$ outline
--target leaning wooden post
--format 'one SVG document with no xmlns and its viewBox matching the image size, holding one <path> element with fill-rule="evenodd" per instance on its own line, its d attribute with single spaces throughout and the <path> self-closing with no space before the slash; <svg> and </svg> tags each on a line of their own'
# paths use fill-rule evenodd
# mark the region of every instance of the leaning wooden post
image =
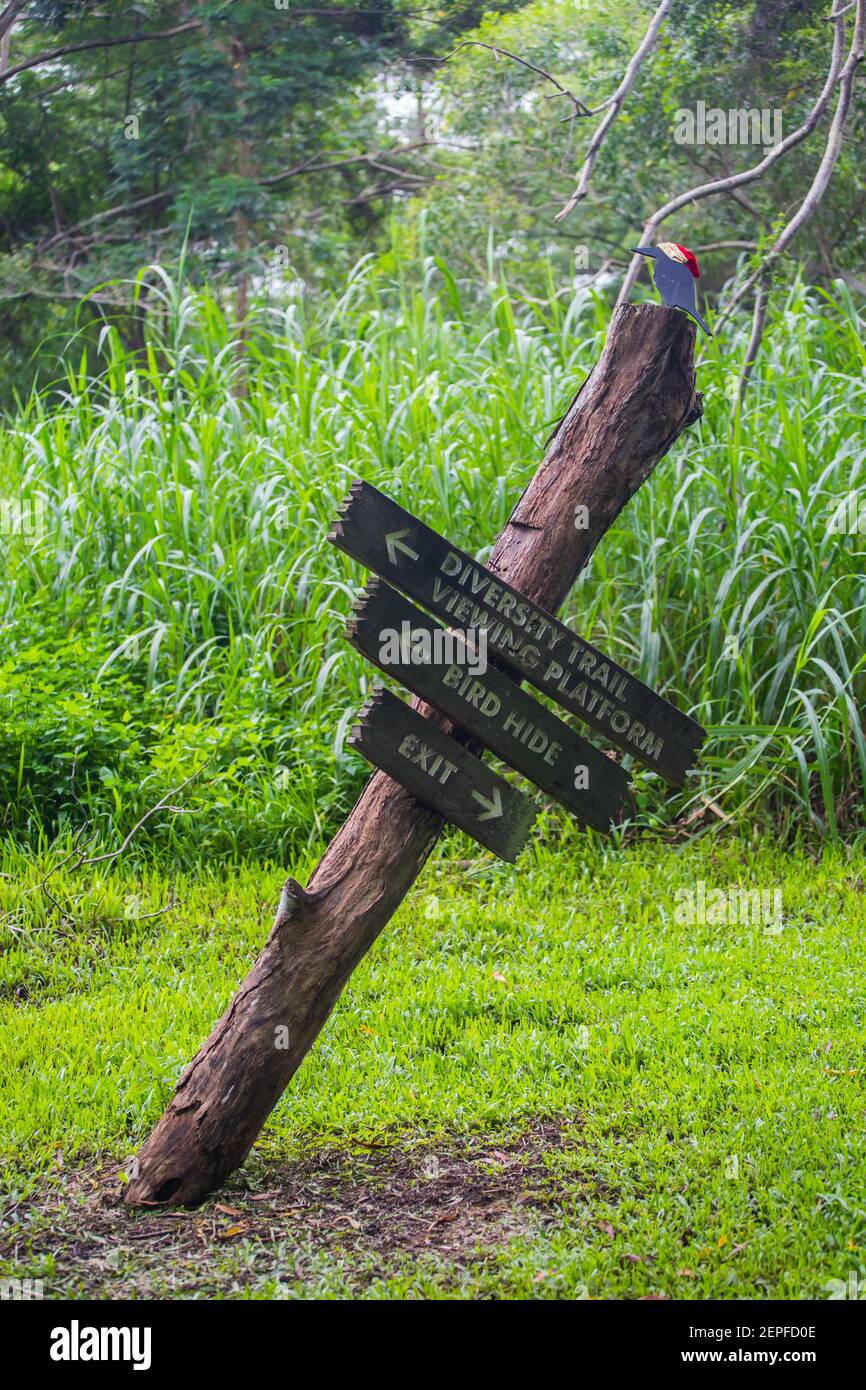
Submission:
<svg viewBox="0 0 866 1390">
<path fill-rule="evenodd" d="M 130 1205 L 173 1206 L 198 1202 L 243 1162 L 271 1111 L 318 1035 L 348 978 L 410 889 L 442 830 L 443 819 L 383 773 L 376 773 L 319 863 L 306 890 L 291 879 L 285 885 L 272 930 L 253 967 L 205 1044 L 182 1074 L 170 1104 L 141 1151 L 123 1198 Z M 487 567 L 542 607 L 555 612 L 607 529 L 682 431 L 702 413 L 695 391 L 693 322 L 675 309 L 646 304 L 620 307 L 614 314 L 604 352 L 570 407 L 542 463 L 499 538 Z M 588 527 L 575 527 L 577 506 L 588 508 Z"/>
</svg>

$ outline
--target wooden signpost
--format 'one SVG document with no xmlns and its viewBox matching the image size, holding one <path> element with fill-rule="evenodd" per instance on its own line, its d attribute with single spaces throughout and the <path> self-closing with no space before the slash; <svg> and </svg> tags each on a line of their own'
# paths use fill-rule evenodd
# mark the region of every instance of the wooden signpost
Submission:
<svg viewBox="0 0 866 1390">
<path fill-rule="evenodd" d="M 702 727 L 502 579 L 367 482 L 353 483 L 329 538 L 331 542 L 451 625 L 485 630 L 490 651 L 506 665 L 615 744 L 673 784 L 680 786 L 706 734 Z"/>
<path fill-rule="evenodd" d="M 573 812 L 582 822 L 608 833 L 612 821 L 620 819 L 628 804 L 628 777 L 624 771 L 583 739 L 503 673 L 488 665 L 483 676 L 472 674 L 468 650 L 464 661 L 412 661 L 411 641 L 423 635 L 426 649 L 435 651 L 434 637 L 446 631 L 385 583 L 375 580 L 358 602 L 346 636 L 369 659 L 481 741 L 506 762 Z M 403 658 L 390 663 L 381 658 L 384 633 L 411 633 Z"/>
<path fill-rule="evenodd" d="M 373 764 L 506 861 L 515 860 L 528 835 L 537 812 L 530 800 L 434 724 L 380 686 L 361 711 L 347 742 Z"/>
<path fill-rule="evenodd" d="M 571 811 L 582 822 L 606 834 L 630 806 L 626 771 L 574 732 L 519 684 L 523 677 L 675 784 L 681 782 L 705 735 L 704 729 L 508 584 L 366 482 L 354 482 L 328 539 L 378 573 L 357 602 L 345 636 L 363 655 Z M 430 724 L 382 691 L 362 714 L 354 745 L 372 763 L 503 858 L 513 859 L 528 834 L 531 818 L 523 814 L 495 832 L 478 817 L 477 767 L 484 766 L 445 732 L 427 740 L 432 755 L 420 761 L 404 753 L 424 737 L 412 721 Z M 444 626 L 412 605 L 385 577 L 442 618 L 465 625 L 465 633 Z M 447 791 L 436 777 L 444 768 L 446 781 L 460 768 Z M 506 670 L 485 663 L 488 647 Z M 503 812 L 502 788 L 512 789 L 500 778 L 498 814 Z"/>
<path fill-rule="evenodd" d="M 379 768 L 304 886 L 287 878 L 271 931 L 247 977 L 180 1078 L 165 1112 L 141 1150 L 123 1198 L 127 1204 L 166 1207 L 198 1202 L 242 1163 L 276 1102 L 307 1054 L 351 974 L 414 884 L 448 817 L 504 858 L 512 858 L 527 835 L 532 814 L 526 798 L 474 755 L 479 740 L 594 825 L 618 817 L 625 805 L 625 770 L 581 740 L 518 684 L 525 679 L 625 752 L 677 783 L 691 763 L 704 731 L 552 617 L 603 535 L 683 430 L 702 413 L 694 378 L 694 324 L 675 309 L 646 303 L 616 310 L 602 355 L 570 407 L 484 566 L 367 484 L 354 484 L 332 539 L 406 596 L 384 586 L 362 601 L 351 635 L 368 654 L 411 688 L 426 692 L 419 708 L 409 709 L 392 694 L 378 693 L 358 721 L 353 744 Z M 484 629 L 491 659 L 483 673 L 469 650 L 458 683 L 432 645 L 429 660 L 394 664 L 377 641 L 376 621 L 408 614 L 409 628 L 431 639 L 450 628 Z M 589 518 L 586 528 L 573 526 L 577 506 Z M 588 769 L 588 786 L 572 774 L 578 764 Z M 524 718 L 547 740 L 525 735 Z M 419 603 L 435 616 L 429 620 L 406 600 Z"/>
</svg>

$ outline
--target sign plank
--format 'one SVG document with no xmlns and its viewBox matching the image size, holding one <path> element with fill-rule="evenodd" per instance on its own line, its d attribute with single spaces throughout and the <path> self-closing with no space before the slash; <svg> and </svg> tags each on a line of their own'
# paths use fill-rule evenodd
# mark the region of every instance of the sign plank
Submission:
<svg viewBox="0 0 866 1390">
<path fill-rule="evenodd" d="M 605 833 L 623 814 L 629 803 L 628 778 L 623 769 L 592 746 L 502 672 L 488 665 L 482 673 L 477 656 L 458 633 L 450 632 L 381 580 L 374 579 L 357 601 L 346 634 L 349 641 L 368 659 L 479 739 L 498 756 L 573 812 L 582 821 Z"/>
<path fill-rule="evenodd" d="M 566 626 L 368 483 L 355 481 L 328 540 L 451 625 L 486 630 L 488 647 L 494 656 L 622 749 L 675 785 L 681 784 L 705 737 L 704 728 L 616 664 Z"/>
<path fill-rule="evenodd" d="M 359 722 L 352 730 L 347 742 L 373 764 L 501 858 L 513 863 L 527 838 L 537 811 L 531 801 L 441 729 L 380 686 L 359 714 Z"/>
</svg>

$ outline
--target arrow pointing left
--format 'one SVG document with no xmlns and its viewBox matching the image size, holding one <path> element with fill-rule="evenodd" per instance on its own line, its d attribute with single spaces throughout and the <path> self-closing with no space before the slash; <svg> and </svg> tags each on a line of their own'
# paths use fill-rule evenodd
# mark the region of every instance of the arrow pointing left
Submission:
<svg viewBox="0 0 866 1390">
<path fill-rule="evenodd" d="M 478 815 L 479 821 L 495 819 L 502 816 L 502 802 L 499 788 L 493 788 L 493 798 L 489 799 L 475 789 L 470 795 L 486 808 L 484 812 Z"/>
<path fill-rule="evenodd" d="M 419 557 L 418 553 L 405 544 L 403 538 L 411 535 L 412 531 L 409 528 L 385 534 L 385 540 L 389 561 L 393 564 L 397 564 L 397 550 L 401 551 L 413 561 L 417 561 Z"/>
</svg>

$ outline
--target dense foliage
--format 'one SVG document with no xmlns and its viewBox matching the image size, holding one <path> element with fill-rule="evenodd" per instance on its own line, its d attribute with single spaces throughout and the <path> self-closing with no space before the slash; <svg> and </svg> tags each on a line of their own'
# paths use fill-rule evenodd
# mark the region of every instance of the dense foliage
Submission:
<svg viewBox="0 0 866 1390">
<path fill-rule="evenodd" d="M 0 800 L 3 828 L 35 841 L 92 820 L 105 844 L 116 844 L 148 808 L 201 767 L 200 775 L 179 799 L 190 815 L 159 813 L 140 834 L 178 857 L 252 855 L 273 859 L 333 826 L 366 773 L 343 739 L 374 675 L 341 638 L 344 619 L 363 573 L 323 540 L 350 479 L 363 475 L 482 558 L 541 456 L 543 440 L 599 351 L 608 309 L 588 291 L 562 298 L 522 302 L 489 272 L 471 313 L 463 312 L 467 289 L 421 248 L 414 266 L 402 242 L 389 256 L 360 263 L 337 296 L 262 311 L 250 341 L 255 370 L 244 398 L 234 391 L 241 368 L 230 329 L 215 300 L 164 278 L 160 290 L 166 334 L 133 361 L 114 332 L 106 337 L 107 375 L 70 368 L 63 398 L 48 405 L 36 396 L 3 432 L 0 492 L 28 498 L 38 533 L 5 535 L 0 554 Z M 730 815 L 833 836 L 852 827 L 866 779 L 866 745 L 861 726 L 866 618 L 862 535 L 833 528 L 840 504 L 863 482 L 864 351 L 862 318 L 844 284 L 825 295 L 797 284 L 770 330 L 753 388 L 739 413 L 733 364 L 744 349 L 745 325 L 704 346 L 698 374 L 706 411 L 628 507 L 574 590 L 567 616 L 581 632 L 709 726 L 702 775 L 675 798 L 649 773 L 636 770 L 640 822 L 717 824 Z M 563 824 L 551 810 L 549 834 Z"/>
</svg>

